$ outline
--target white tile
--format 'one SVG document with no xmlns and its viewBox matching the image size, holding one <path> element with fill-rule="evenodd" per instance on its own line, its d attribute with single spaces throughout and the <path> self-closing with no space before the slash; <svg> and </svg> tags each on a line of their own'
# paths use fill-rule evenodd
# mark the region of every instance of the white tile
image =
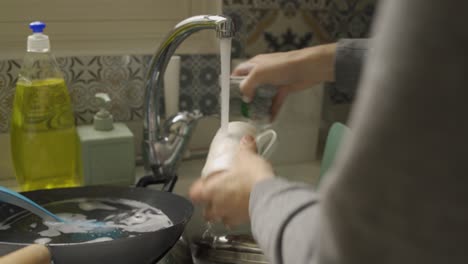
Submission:
<svg viewBox="0 0 468 264">
<path fill-rule="evenodd" d="M 317 145 L 321 119 L 322 97 L 323 86 L 317 86 L 310 89 L 290 95 L 282 108 L 277 120 L 272 127 L 278 132 L 279 144 L 272 157 L 272 161 L 277 164 L 283 164 L 307 161 L 316 160 Z"/>
</svg>

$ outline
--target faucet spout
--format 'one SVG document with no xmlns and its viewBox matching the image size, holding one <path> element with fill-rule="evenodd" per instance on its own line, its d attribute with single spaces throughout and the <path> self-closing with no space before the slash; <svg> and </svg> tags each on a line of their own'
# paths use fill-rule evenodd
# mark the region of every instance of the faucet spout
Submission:
<svg viewBox="0 0 468 264">
<path fill-rule="evenodd" d="M 169 33 L 161 44 L 151 60 L 145 83 L 144 116 L 144 132 L 143 153 L 146 168 L 150 168 L 154 171 L 161 175 L 174 175 L 178 164 L 182 158 L 191 134 L 198 120 L 201 116 L 199 112 L 191 113 L 180 113 L 162 123 L 160 113 L 160 104 L 161 94 L 163 90 L 163 77 L 168 63 L 178 46 L 188 37 L 194 33 L 206 29 L 215 30 L 218 38 L 230 38 L 235 34 L 235 29 L 233 21 L 227 17 L 216 15 L 201 15 L 188 18 L 177 24 Z"/>
</svg>

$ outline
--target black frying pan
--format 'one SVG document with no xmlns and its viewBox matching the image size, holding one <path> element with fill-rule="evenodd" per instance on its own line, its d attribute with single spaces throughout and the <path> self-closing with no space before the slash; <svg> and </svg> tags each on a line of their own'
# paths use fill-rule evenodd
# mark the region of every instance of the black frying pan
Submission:
<svg viewBox="0 0 468 264">
<path fill-rule="evenodd" d="M 153 232 L 143 233 L 134 237 L 124 238 L 108 241 L 84 244 L 50 244 L 50 248 L 55 264 L 103 264 L 107 263 L 120 264 L 126 264 L 130 263 L 141 264 L 154 263 L 163 257 L 168 250 L 177 242 L 193 212 L 193 206 L 186 198 L 167 192 L 141 188 L 92 186 L 88 187 L 67 188 L 26 192 L 21 193 L 39 204 L 47 204 L 53 202 L 79 198 L 112 198 L 136 200 L 157 208 L 163 211 L 173 222 L 173 226 Z M 0 231 L 0 256 L 21 248 L 31 243 L 13 243 L 2 240 L 2 233 L 7 231 Z M 5 219 L 17 213 L 22 209 L 8 204 L 0 203 L 0 222 Z"/>
</svg>

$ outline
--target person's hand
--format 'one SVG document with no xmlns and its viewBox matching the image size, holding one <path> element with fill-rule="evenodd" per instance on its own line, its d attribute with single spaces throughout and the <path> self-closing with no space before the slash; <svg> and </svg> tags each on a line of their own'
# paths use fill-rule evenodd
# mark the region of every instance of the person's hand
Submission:
<svg viewBox="0 0 468 264">
<path fill-rule="evenodd" d="M 13 252 L 5 256 L 0 256 L 0 264 L 51 264 L 51 256 L 49 250 L 44 245 L 34 244 L 29 246 L 28 246 Z"/>
<path fill-rule="evenodd" d="M 255 93 L 255 88 L 260 85 L 267 84 L 275 86 L 279 89 L 276 96 L 273 100 L 272 109 L 271 109 L 273 118 L 276 116 L 287 95 L 291 92 L 302 90 L 322 82 L 330 81 L 334 81 L 334 64 L 336 48 L 336 44 L 327 44 L 294 51 L 258 55 L 247 61 L 238 65 L 231 75 L 236 76 L 243 76 L 247 75 L 246 79 L 240 84 L 241 91 L 247 100 L 252 100 Z"/>
<path fill-rule="evenodd" d="M 235 226 L 241 224 L 249 220 L 249 204 L 250 192 L 255 184 L 265 179 L 273 177 L 273 169 L 269 163 L 256 153 L 255 139 L 250 136 L 245 136 L 241 141 L 238 153 L 230 169 L 198 180 L 190 187 L 190 197 L 196 203 L 201 203 L 205 205 L 204 212 L 206 220 L 211 221 L 216 221 L 221 220 L 226 226 Z"/>
</svg>

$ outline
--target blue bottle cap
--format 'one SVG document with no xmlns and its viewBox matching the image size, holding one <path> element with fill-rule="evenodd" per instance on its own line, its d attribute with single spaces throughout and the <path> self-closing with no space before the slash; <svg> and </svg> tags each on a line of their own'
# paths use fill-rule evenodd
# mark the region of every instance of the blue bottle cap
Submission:
<svg viewBox="0 0 468 264">
<path fill-rule="evenodd" d="M 30 29 L 32 29 L 33 33 L 42 33 L 44 29 L 46 26 L 46 24 L 40 21 L 36 21 L 29 24 Z"/>
</svg>

